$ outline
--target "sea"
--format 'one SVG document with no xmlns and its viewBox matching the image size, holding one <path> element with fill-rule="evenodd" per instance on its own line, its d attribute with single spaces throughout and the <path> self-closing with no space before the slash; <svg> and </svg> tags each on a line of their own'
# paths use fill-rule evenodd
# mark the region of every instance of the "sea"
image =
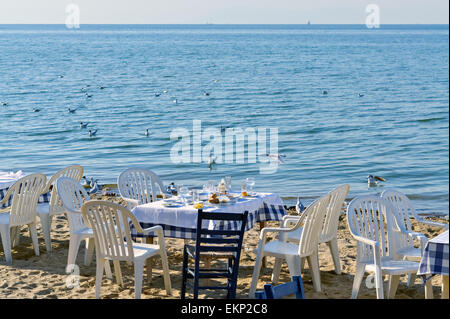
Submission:
<svg viewBox="0 0 450 319">
<path fill-rule="evenodd" d="M 0 25 L 0 171 L 42 172 L 49 177 L 58 170 L 73 163 L 82 165 L 88 178 L 98 179 L 100 184 L 115 183 L 120 173 L 129 167 L 145 167 L 157 173 L 165 183 L 200 188 L 210 180 L 218 183 L 224 176 L 231 176 L 233 188 L 240 189 L 242 181 L 249 176 L 255 179 L 254 191 L 279 193 L 287 205 L 294 204 L 298 195 L 306 205 L 341 184 L 350 184 L 349 200 L 359 195 L 379 194 L 386 189 L 398 189 L 410 198 L 419 213 L 445 215 L 449 214 L 449 25 L 382 25 L 378 28 L 368 28 L 364 25 L 206 25 L 81 25 L 76 29 L 60 25 Z M 367 177 L 370 173 L 386 179 L 375 187 L 368 187 Z M 237 132 L 231 140 L 231 149 L 226 147 L 226 133 Z M 261 156 L 266 153 L 283 155 L 280 162 L 274 157 Z M 273 169 L 262 173 L 261 167 L 271 164 Z M 80 128 L 80 122 L 89 123 L 86 128 Z M 98 132 L 93 136 L 89 136 L 89 129 Z M 194 129 L 201 123 L 200 133 Z"/>
</svg>

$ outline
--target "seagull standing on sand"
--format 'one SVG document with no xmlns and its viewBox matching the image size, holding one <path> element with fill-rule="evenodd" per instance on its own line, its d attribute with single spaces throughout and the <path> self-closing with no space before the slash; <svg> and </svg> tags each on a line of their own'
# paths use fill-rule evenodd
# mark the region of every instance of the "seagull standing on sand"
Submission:
<svg viewBox="0 0 450 319">
<path fill-rule="evenodd" d="M 264 156 L 269 157 L 274 160 L 276 160 L 280 163 L 285 163 L 284 158 L 287 156 L 283 154 L 272 154 L 266 153 L 268 154 L 263 154 L 260 156 Z"/>
<path fill-rule="evenodd" d="M 86 123 L 80 122 L 80 128 L 86 128 L 87 127 L 89 123 L 88 122 Z"/>
<path fill-rule="evenodd" d="M 371 175 L 368 175 L 367 180 L 368 178 L 368 187 L 375 187 L 377 186 L 379 181 L 385 182 L 386 181 L 383 177 Z"/>
<path fill-rule="evenodd" d="M 301 214 L 306 208 L 303 204 L 300 199 L 300 196 L 298 196 L 296 206 L 295 205 L 296 209 L 296 210 L 298 214 Z"/>
<path fill-rule="evenodd" d="M 99 189 L 98 186 L 97 181 L 95 181 L 93 186 L 92 186 L 88 192 L 89 195 L 97 193 Z"/>
<path fill-rule="evenodd" d="M 89 185 L 88 184 L 88 182 L 86 176 L 82 176 L 83 182 L 82 180 L 82 185 L 85 186 Z"/>
<path fill-rule="evenodd" d="M 98 130 L 97 129 L 93 131 L 91 130 L 88 131 L 90 137 L 91 137 L 95 136 Z"/>
</svg>

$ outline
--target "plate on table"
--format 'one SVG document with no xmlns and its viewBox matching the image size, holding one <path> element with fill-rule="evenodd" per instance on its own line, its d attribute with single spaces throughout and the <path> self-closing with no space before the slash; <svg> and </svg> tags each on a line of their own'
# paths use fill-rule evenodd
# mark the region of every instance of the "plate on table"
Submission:
<svg viewBox="0 0 450 319">
<path fill-rule="evenodd" d="M 185 206 L 181 203 L 175 202 L 165 202 L 167 203 L 162 203 L 162 206 L 169 208 L 175 208 L 181 207 Z"/>
</svg>

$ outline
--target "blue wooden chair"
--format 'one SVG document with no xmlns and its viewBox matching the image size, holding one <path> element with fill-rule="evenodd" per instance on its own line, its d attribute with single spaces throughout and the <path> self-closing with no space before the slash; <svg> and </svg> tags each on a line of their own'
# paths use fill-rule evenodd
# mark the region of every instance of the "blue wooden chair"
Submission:
<svg viewBox="0 0 450 319">
<path fill-rule="evenodd" d="M 301 276 L 293 276 L 293 280 L 290 282 L 276 286 L 269 284 L 264 285 L 264 291 L 259 291 L 255 293 L 255 299 L 279 299 L 283 297 L 295 294 L 296 299 L 305 299 L 303 282 Z"/>
<path fill-rule="evenodd" d="M 240 257 L 243 239 L 248 215 L 247 211 L 241 214 L 237 213 L 210 213 L 199 210 L 198 215 L 195 246 L 187 244 L 184 246 L 181 295 L 181 299 L 185 299 L 186 288 L 187 284 L 193 288 L 193 294 L 194 300 L 198 298 L 199 289 L 216 290 L 220 289 L 227 290 L 227 299 L 234 299 L 236 295 L 236 291 Z M 201 228 L 205 220 L 207 224 L 211 221 L 227 222 L 236 223 L 235 230 L 212 230 Z M 214 268 L 200 267 L 200 259 L 203 257 L 228 260 L 226 269 L 222 268 Z M 227 286 L 213 286 L 209 285 L 201 286 L 199 284 L 200 279 L 217 279 L 220 278 L 227 278 Z M 194 268 L 189 267 L 189 260 L 194 259 Z M 193 279 L 193 283 L 188 282 L 188 277 Z"/>
</svg>

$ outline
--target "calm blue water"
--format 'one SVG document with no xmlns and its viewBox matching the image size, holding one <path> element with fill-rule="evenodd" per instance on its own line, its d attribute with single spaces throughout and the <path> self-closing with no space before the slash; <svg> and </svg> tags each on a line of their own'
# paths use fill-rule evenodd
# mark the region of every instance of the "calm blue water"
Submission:
<svg viewBox="0 0 450 319">
<path fill-rule="evenodd" d="M 114 182 L 121 171 L 135 165 L 150 167 L 167 182 L 199 186 L 209 180 L 231 175 L 235 186 L 246 176 L 255 176 L 256 189 L 278 193 L 284 197 L 304 196 L 307 202 L 343 183 L 351 184 L 350 196 L 379 192 L 388 187 L 399 189 L 411 197 L 421 212 L 449 214 L 449 26 L 383 26 L 379 29 L 367 29 L 363 26 L 207 25 L 83 25 L 77 30 L 70 30 L 61 25 L 0 25 L 0 100 L 9 104 L 0 108 L 0 170 L 23 170 L 28 173 L 43 172 L 49 176 L 62 167 L 75 163 L 83 165 L 87 175 L 100 179 L 100 183 Z M 202 120 L 203 127 L 278 127 L 279 153 L 286 154 L 286 164 L 280 164 L 275 174 L 259 175 L 260 163 L 220 164 L 210 171 L 206 163 L 172 164 L 169 151 L 176 142 L 170 140 L 170 133 L 175 126 L 192 130 L 193 119 Z M 384 188 L 367 189 L 367 174 L 380 175 L 387 179 Z M 89 138 L 87 131 L 78 125 L 82 121 L 99 130 L 96 138 Z M 78 108 L 75 114 L 68 114 L 67 107 Z M 82 88 L 88 86 L 87 91 L 93 98 L 87 98 Z M 156 98 L 154 92 L 169 91 Z M 151 132 L 148 138 L 143 133 L 147 127 Z M 34 107 L 42 109 L 38 114 L 31 111 Z"/>
</svg>

